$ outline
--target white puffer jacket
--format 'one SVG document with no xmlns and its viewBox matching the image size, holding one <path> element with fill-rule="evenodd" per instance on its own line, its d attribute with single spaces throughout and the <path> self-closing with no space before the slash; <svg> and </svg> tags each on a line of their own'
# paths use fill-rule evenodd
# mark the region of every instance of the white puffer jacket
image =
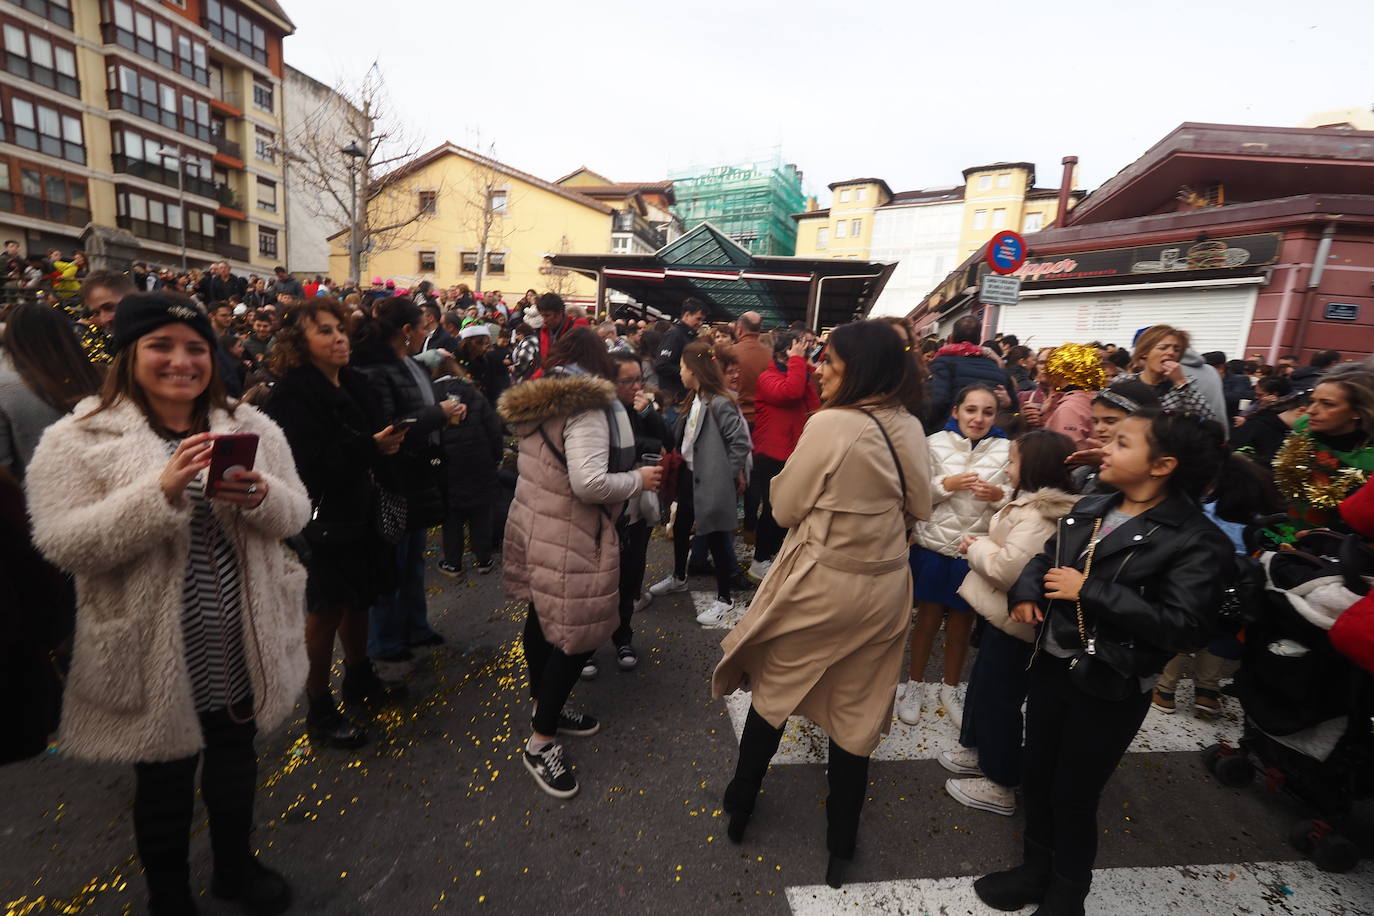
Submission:
<svg viewBox="0 0 1374 916">
<path fill-rule="evenodd" d="M 980 439 L 975 448 L 959 431 L 946 429 L 927 436 L 931 465 L 930 482 L 933 508 L 929 519 L 919 522 L 914 531 L 914 543 L 950 557 L 959 557 L 958 547 L 965 535 L 981 536 L 987 534 L 991 517 L 1007 500 L 1012 489 L 1006 471 L 1011 443 L 1004 436 L 991 434 Z M 975 471 L 981 480 L 995 484 L 1004 490 L 1004 498 L 994 503 L 976 499 L 971 490 L 946 491 L 942 482 L 947 476 Z"/>
</svg>

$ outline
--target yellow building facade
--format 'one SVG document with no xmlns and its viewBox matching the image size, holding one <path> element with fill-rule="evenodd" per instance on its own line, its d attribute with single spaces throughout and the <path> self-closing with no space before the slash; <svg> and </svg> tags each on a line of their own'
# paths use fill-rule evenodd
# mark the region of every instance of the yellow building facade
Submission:
<svg viewBox="0 0 1374 916">
<path fill-rule="evenodd" d="M 1038 231 L 1049 226 L 1058 214 L 1058 189 L 1034 188 L 1035 168 L 1033 163 L 1015 162 L 974 167 L 964 170 L 964 212 L 959 248 L 960 259 L 977 252 L 996 232 L 1008 229 L 1024 234 Z"/>
<path fill-rule="evenodd" d="M 552 271 L 543 259 L 547 253 L 611 251 L 613 207 L 448 142 L 416 159 L 388 194 L 372 202 L 372 224 L 383 224 L 399 213 L 426 211 L 423 218 L 362 256 L 361 275 L 364 284 L 373 277 L 396 280 L 398 286 L 411 286 L 427 279 L 442 287 L 463 283 L 477 291 L 501 290 L 510 303 L 530 289 L 555 291 L 574 301 L 593 300 L 596 293 L 596 282 L 576 274 Z M 347 230 L 331 238 L 330 272 L 337 277 L 348 276 Z"/>
<path fill-rule="evenodd" d="M 796 257 L 867 259 L 871 248 L 876 211 L 892 199 L 893 193 L 884 180 L 877 178 L 859 178 L 829 184 L 833 201 L 827 210 L 814 210 L 797 216 L 798 230 Z"/>
</svg>

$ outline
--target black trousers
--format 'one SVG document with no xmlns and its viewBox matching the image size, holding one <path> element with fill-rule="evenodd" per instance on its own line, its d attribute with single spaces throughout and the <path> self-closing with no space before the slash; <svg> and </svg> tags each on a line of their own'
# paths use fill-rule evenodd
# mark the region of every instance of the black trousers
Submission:
<svg viewBox="0 0 1374 916">
<path fill-rule="evenodd" d="M 684 466 L 680 471 L 677 498 L 677 508 L 673 528 L 674 550 L 674 575 L 679 579 L 685 578 L 695 519 L 693 500 L 693 482 L 692 471 Z M 732 533 L 726 530 L 701 534 L 711 552 L 717 584 L 718 597 L 726 601 L 731 600 L 730 580 L 737 567 L 733 557 L 732 542 Z"/>
<path fill-rule="evenodd" d="M 209 817 L 210 837 L 216 875 L 231 883 L 243 877 L 252 856 L 251 841 L 257 762 L 253 741 L 257 729 L 252 719 L 253 705 L 250 698 L 234 708 L 238 718 L 246 723 L 233 722 L 227 710 L 218 710 L 200 715 L 205 747 L 202 753 L 173 761 L 135 764 L 136 782 L 133 816 L 137 852 L 144 868 L 149 891 L 149 912 L 155 914 L 183 911 L 189 897 L 189 853 L 197 763 L 201 763 L 201 792 Z"/>
<path fill-rule="evenodd" d="M 1151 703 L 1149 692 L 1134 692 L 1123 701 L 1106 701 L 1084 693 L 1069 680 L 1069 662 L 1041 652 L 1031 667 L 1027 705 L 1023 800 L 1026 817 L 1025 838 L 1053 851 L 1053 868 L 1057 875 L 1076 883 L 1089 883 L 1097 849 L 1097 813 L 1101 794 L 1142 723 Z"/>
<path fill-rule="evenodd" d="M 642 590 L 645 575 L 647 552 L 650 536 L 649 524 L 646 519 L 620 528 L 619 626 L 613 635 L 613 642 L 617 647 L 630 644 L 633 636 L 631 621 L 635 605 Z"/>
<path fill-rule="evenodd" d="M 859 820 L 867 789 L 869 758 L 855 755 L 842 749 L 831 738 L 829 745 L 827 816 L 827 848 L 831 854 L 843 859 L 852 859 L 855 851 Z M 772 727 L 751 705 L 741 738 L 735 775 L 725 792 L 724 805 L 727 811 L 751 812 L 771 759 L 775 754 L 784 730 Z"/>
<path fill-rule="evenodd" d="M 485 564 L 491 560 L 493 539 L 492 530 L 493 509 L 490 504 L 475 506 L 448 506 L 443 526 L 443 548 L 446 562 L 461 568 L 464 551 L 464 530 L 466 525 L 469 542 L 479 563 Z"/>
<path fill-rule="evenodd" d="M 771 480 L 783 469 L 785 462 L 766 456 L 756 454 L 752 478 L 760 482 L 762 499 L 756 535 L 754 558 L 760 561 L 771 561 L 776 555 L 781 546 L 786 534 L 786 529 L 781 528 L 773 518 L 770 494 Z"/>
<path fill-rule="evenodd" d="M 544 735 L 556 735 L 558 717 L 580 676 L 582 668 L 591 652 L 569 656 L 546 640 L 542 631 L 534 605 L 530 603 L 522 639 L 528 673 L 530 694 L 537 704 L 534 720 L 534 731 Z"/>
<path fill-rule="evenodd" d="M 1033 646 L 991 625 L 985 625 L 967 689 L 960 738 L 961 745 L 978 749 L 979 765 L 986 777 L 1004 787 L 1014 788 L 1020 784 L 1023 772 L 1022 741 L 1024 726 L 1022 708 L 1027 692 L 1028 674 L 1025 670 L 1033 651 Z"/>
</svg>

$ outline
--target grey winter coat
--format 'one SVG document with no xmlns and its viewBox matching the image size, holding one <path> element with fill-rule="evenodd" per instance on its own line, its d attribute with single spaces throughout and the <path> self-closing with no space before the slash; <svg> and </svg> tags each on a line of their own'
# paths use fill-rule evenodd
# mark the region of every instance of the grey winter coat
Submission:
<svg viewBox="0 0 1374 916">
<path fill-rule="evenodd" d="M 693 451 L 693 501 L 696 534 L 705 534 L 717 531 L 733 531 L 737 525 L 737 502 L 736 477 L 742 471 L 748 474 L 749 460 L 753 449 L 751 436 L 739 407 L 729 398 L 699 394 L 703 399 L 707 408 Z M 675 439 L 680 450 L 690 409 L 684 407 L 679 418 Z M 684 466 L 681 473 L 689 473 Z"/>
<path fill-rule="evenodd" d="M 6 355 L 0 352 L 0 467 L 9 466 L 17 477 L 21 480 L 44 431 L 63 415 L 44 401 L 25 384 Z"/>
</svg>

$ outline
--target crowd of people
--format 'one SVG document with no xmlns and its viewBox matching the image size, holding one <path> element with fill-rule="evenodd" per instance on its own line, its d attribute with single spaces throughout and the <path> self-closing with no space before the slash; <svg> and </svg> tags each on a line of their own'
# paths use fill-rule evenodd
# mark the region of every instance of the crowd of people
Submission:
<svg viewBox="0 0 1374 916">
<path fill-rule="evenodd" d="M 1099 796 L 1146 715 L 1178 712 L 1177 684 L 1191 665 L 1197 716 L 1216 716 L 1240 652 L 1217 613 L 1244 526 L 1283 510 L 1262 533 L 1279 544 L 1312 527 L 1344 528 L 1338 507 L 1374 467 L 1374 366 L 1327 352 L 1270 366 L 1193 350 L 1187 331 L 1160 323 L 1142 329 L 1129 349 L 1093 341 L 1032 350 L 1010 334 L 983 340 L 979 317 L 959 318 L 945 339 L 919 336 L 905 319 L 854 321 L 819 335 L 800 324 L 770 328 L 752 311 L 713 326 L 707 304 L 688 298 L 675 321 L 591 314 L 533 289 L 510 307 L 499 293 L 383 283 L 343 290 L 326 279 L 238 278 L 222 263 L 205 273 L 87 271 L 77 252 L 76 286 L 8 306 L 0 339 L 0 557 L 22 613 L 5 621 L 5 695 L 39 698 L 6 714 L 4 762 L 39 754 L 60 722 L 58 749 L 83 759 L 135 766 L 133 821 L 153 914 L 195 912 L 188 862 L 195 771 L 200 761 L 214 860 L 213 893 L 264 914 L 290 906 L 290 882 L 251 854 L 256 734 L 282 723 L 304 690 L 310 741 L 346 752 L 368 742 L 364 709 L 404 701 L 409 685 L 377 668 L 445 642 L 428 618 L 425 544 L 441 528 L 439 573 L 456 578 L 501 571 L 505 593 L 528 604 L 521 637 L 532 705 L 521 760 L 540 790 L 566 800 L 580 789 L 562 737 L 596 735 L 599 719 L 567 704 L 580 679 L 597 677 L 605 648 L 621 670 L 638 666 L 633 620 L 651 601 L 688 590 L 692 574 L 714 579 L 715 601 L 693 612 L 702 626 L 722 625 L 754 593 L 724 642 L 712 692 L 752 691 L 735 771 L 723 794 L 731 840 L 742 842 L 788 716 L 807 716 L 829 736 L 828 883 L 839 886 L 855 853 L 870 756 L 896 719 L 913 726 L 938 705 L 960 728 L 958 742 L 940 752 L 950 797 L 974 810 L 1025 815 L 1022 864 L 975 881 L 978 897 L 1001 910 L 1037 903 L 1041 916 L 1082 913 L 1094 866 Z M 662 526 L 672 543 L 670 574 L 645 588 L 651 531 Z M 51 267 L 11 255 L 11 272 Z M 738 558 L 736 534 L 754 549 L 747 565 Z M 337 693 L 330 674 L 337 651 L 344 661 Z M 976 646 L 966 694 L 957 691 Z"/>
</svg>

